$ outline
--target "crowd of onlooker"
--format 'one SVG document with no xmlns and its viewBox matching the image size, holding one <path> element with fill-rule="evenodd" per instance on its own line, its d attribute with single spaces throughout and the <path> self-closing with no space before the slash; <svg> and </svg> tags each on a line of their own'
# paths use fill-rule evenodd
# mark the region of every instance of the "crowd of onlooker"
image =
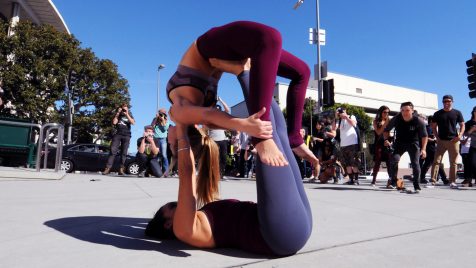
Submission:
<svg viewBox="0 0 476 268">
<path fill-rule="evenodd" d="M 398 175 L 398 165 L 402 154 L 408 153 L 412 171 L 411 182 L 416 193 L 421 190 L 420 184 L 433 188 L 439 180 L 452 188 L 457 188 L 457 156 L 461 155 L 464 167 L 464 181 L 459 185 L 472 187 L 472 180 L 476 178 L 476 106 L 471 113 L 471 119 L 464 123 L 462 112 L 453 108 L 453 97 L 446 94 L 443 98 L 443 108 L 429 116 L 418 113 L 411 102 L 402 103 L 398 112 L 391 119 L 389 106 L 380 106 L 373 120 L 373 140 L 366 146 L 373 157 L 373 167 L 371 171 L 371 185 L 376 186 L 377 176 L 384 162 L 388 173 L 387 189 L 403 188 L 402 181 Z M 307 135 L 305 128 L 300 130 L 304 142 L 319 160 L 318 164 L 308 162 L 296 156 L 302 178 L 312 182 L 359 185 L 359 176 L 367 172 L 361 168 L 362 147 L 361 133 L 356 116 L 348 113 L 345 108 L 337 108 L 332 116 L 319 117 L 312 135 Z M 174 126 L 170 124 L 165 109 L 160 109 L 149 125 L 145 126 L 143 136 L 137 140 L 137 158 L 140 164 L 139 177 L 146 176 L 164 177 L 177 175 L 176 158 L 177 150 Z M 253 178 L 256 153 L 249 135 L 243 132 L 209 128 L 202 126 L 196 126 L 216 142 L 220 152 L 220 170 L 222 179 L 226 180 L 228 176 Z M 108 174 L 114 155 L 119 151 L 124 158 L 129 144 L 131 124 L 134 124 L 134 118 L 124 103 L 114 114 L 113 121 L 115 132 L 112 139 L 110 160 L 103 174 Z M 447 176 L 442 164 L 442 157 L 447 151 L 449 158 L 449 172 Z M 215 108 L 230 112 L 228 105 L 220 97 Z M 124 166 L 118 173 L 124 173 Z M 426 174 L 430 171 L 428 180 Z"/>
</svg>

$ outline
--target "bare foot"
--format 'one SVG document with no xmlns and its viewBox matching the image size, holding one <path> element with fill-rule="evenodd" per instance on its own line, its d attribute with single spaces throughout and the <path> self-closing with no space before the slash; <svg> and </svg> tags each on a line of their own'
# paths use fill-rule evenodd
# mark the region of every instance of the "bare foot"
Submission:
<svg viewBox="0 0 476 268">
<path fill-rule="evenodd" d="M 257 152 L 260 158 L 263 163 L 272 166 L 284 166 L 288 165 L 288 163 L 281 151 L 280 151 L 275 143 L 272 139 L 268 139 L 258 143 L 256 146 Z"/>
<path fill-rule="evenodd" d="M 295 154 L 309 162 L 311 162 L 315 167 L 319 166 L 319 161 L 316 157 L 304 143 L 299 146 L 294 148 L 292 148 L 292 150 Z"/>
</svg>

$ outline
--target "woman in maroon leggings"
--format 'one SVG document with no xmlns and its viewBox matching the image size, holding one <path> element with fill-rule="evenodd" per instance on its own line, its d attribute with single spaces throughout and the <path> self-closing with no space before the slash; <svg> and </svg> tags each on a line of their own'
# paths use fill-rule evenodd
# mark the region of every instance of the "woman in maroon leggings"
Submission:
<svg viewBox="0 0 476 268">
<path fill-rule="evenodd" d="M 307 65 L 296 57 L 282 49 L 281 35 L 278 31 L 270 27 L 259 23 L 244 21 L 238 21 L 218 27 L 212 28 L 196 40 L 185 53 L 177 70 L 168 83 L 167 90 L 169 98 L 172 103 L 171 112 L 177 123 L 188 125 L 193 124 L 214 125 L 221 128 L 244 131 L 255 137 L 254 142 L 260 158 L 263 163 L 273 166 L 286 166 L 288 162 L 272 139 L 272 128 L 269 122 L 270 118 L 270 107 L 277 75 L 291 79 L 287 97 L 287 109 L 288 115 L 287 126 L 290 145 L 294 152 L 305 159 L 314 159 L 312 152 L 307 148 L 299 134 L 301 125 L 304 102 L 310 71 Z M 250 87 L 248 103 L 250 117 L 244 119 L 236 118 L 212 108 L 216 101 L 217 89 L 217 83 L 224 70 L 219 68 L 220 62 L 226 61 L 235 62 L 241 65 L 249 59 L 251 60 L 250 79 Z"/>
</svg>

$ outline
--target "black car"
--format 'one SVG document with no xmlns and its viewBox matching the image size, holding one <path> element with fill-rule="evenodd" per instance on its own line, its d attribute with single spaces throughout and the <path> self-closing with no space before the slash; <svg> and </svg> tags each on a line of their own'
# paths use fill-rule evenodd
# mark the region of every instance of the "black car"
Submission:
<svg viewBox="0 0 476 268">
<path fill-rule="evenodd" d="M 80 171 L 90 171 L 94 172 L 103 171 L 105 168 L 109 154 L 110 148 L 106 146 L 95 144 L 71 144 L 63 146 L 63 153 L 61 163 L 61 169 L 69 173 L 77 170 Z M 134 155 L 127 155 L 125 163 L 126 173 L 134 175 L 137 175 L 139 170 L 139 166 Z M 54 168 L 56 149 L 52 148 L 48 150 L 48 160 L 47 158 L 48 168 Z M 118 171 L 120 167 L 120 155 L 117 154 L 113 165 L 111 171 Z"/>
</svg>

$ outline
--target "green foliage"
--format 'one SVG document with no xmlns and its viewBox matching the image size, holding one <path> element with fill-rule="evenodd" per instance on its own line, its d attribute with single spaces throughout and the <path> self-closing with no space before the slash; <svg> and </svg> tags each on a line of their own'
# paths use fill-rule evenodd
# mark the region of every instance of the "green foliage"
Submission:
<svg viewBox="0 0 476 268">
<path fill-rule="evenodd" d="M 21 21 L 15 28 L 15 35 L 7 36 L 8 24 L 0 21 L 0 78 L 3 82 L 3 88 L 5 92 L 5 102 L 9 101 L 15 106 L 14 110 L 18 117 L 41 123 L 54 122 L 65 124 L 68 97 L 64 90 L 67 80 L 70 87 L 74 109 L 73 126 L 79 130 L 81 139 L 91 140 L 94 135 L 99 139 L 108 138 L 107 134 L 111 132 L 113 110 L 124 102 L 129 102 L 128 82 L 119 74 L 117 66 L 110 60 L 97 58 L 90 48 L 80 48 L 81 43 L 73 36 L 57 31 L 52 27 L 47 25 L 38 26 L 29 22 Z M 10 112 L 5 108 L 0 114 Z"/>
<path fill-rule="evenodd" d="M 325 108 L 324 111 L 335 111 L 338 107 L 343 107 L 346 109 L 347 113 L 356 116 L 358 122 L 358 126 L 361 132 L 361 137 L 366 137 L 362 141 L 369 141 L 368 137 L 370 137 L 371 131 L 372 119 L 367 115 L 362 107 L 354 106 L 349 104 L 343 103 L 345 104 L 335 104 L 334 106 Z M 316 105 L 316 101 L 310 98 L 305 99 L 304 109 L 302 117 L 302 126 L 308 130 L 308 133 L 310 133 L 311 128 L 314 128 L 319 116 L 316 114 L 314 114 L 314 109 Z M 284 116 L 287 118 L 287 112 L 286 107 L 283 111 Z M 312 118 L 312 126 L 311 123 L 311 116 Z"/>
</svg>

